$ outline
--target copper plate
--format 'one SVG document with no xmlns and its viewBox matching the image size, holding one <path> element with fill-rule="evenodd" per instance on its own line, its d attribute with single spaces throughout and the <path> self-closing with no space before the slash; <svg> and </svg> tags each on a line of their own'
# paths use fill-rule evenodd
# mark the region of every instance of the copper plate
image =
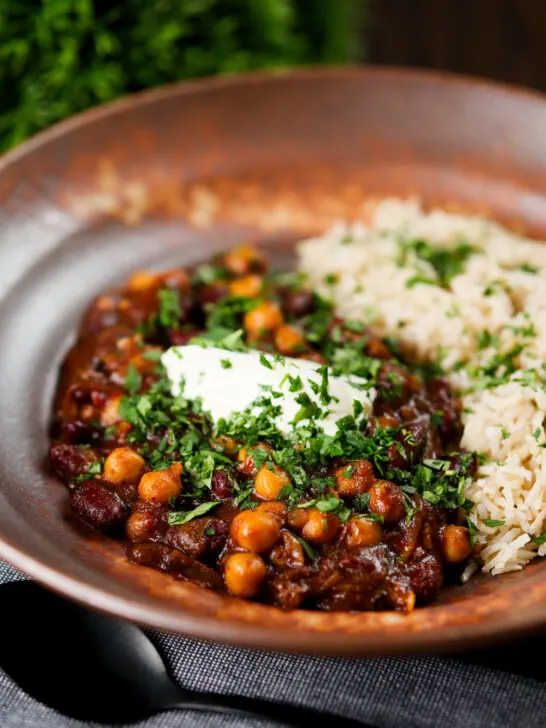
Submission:
<svg viewBox="0 0 546 728">
<path fill-rule="evenodd" d="M 481 578 L 465 586 L 446 590 L 440 602 L 406 616 L 394 613 L 335 613 L 287 612 L 222 596 L 171 580 L 160 573 L 127 564 L 118 543 L 80 530 L 68 516 L 66 489 L 45 474 L 46 430 L 58 364 L 71 340 L 84 306 L 100 289 L 124 278 L 133 268 L 192 262 L 245 237 L 260 240 L 280 259 L 290 249 L 284 243 L 327 226 L 333 219 L 359 217 L 362 203 L 371 196 L 420 194 L 426 202 L 493 215 L 507 223 L 546 238 L 546 100 L 535 94 L 442 75 L 389 69 L 308 71 L 196 81 L 136 96 L 78 116 L 40 135 L 0 160 L 0 555 L 55 590 L 94 607 L 146 624 L 192 636 L 263 648 L 340 655 L 356 655 L 464 648 L 542 626 L 546 619 L 546 562 L 538 561 L 522 572 L 497 578 Z"/>
</svg>

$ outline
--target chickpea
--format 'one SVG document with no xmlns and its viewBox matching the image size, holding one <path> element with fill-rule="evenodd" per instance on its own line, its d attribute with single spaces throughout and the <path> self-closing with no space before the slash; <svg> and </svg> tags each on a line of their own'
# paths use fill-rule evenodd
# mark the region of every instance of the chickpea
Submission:
<svg viewBox="0 0 546 728">
<path fill-rule="evenodd" d="M 231 295 L 246 298 L 255 298 L 259 296 L 263 287 L 263 281 L 260 275 L 249 275 L 232 281 L 229 285 L 229 291 Z"/>
<path fill-rule="evenodd" d="M 365 348 L 365 353 L 369 356 L 378 359 L 387 359 L 387 360 L 391 358 L 391 353 L 388 348 L 380 339 L 375 337 L 371 337 L 368 341 Z"/>
<path fill-rule="evenodd" d="M 238 450 L 238 445 L 236 441 L 232 438 L 227 436 L 219 436 L 214 441 L 217 448 L 221 450 L 229 456 L 237 454 Z"/>
<path fill-rule="evenodd" d="M 145 468 L 145 462 L 143 458 L 133 450 L 127 447 L 113 449 L 106 459 L 103 472 L 105 479 L 115 482 L 123 482 L 132 484 L 136 484 L 139 480 Z"/>
<path fill-rule="evenodd" d="M 267 567 L 261 557 L 253 553 L 245 552 L 237 552 L 228 556 L 225 562 L 224 573 L 224 578 L 227 589 L 232 595 L 247 598 L 253 597 L 259 592 L 267 574 Z"/>
<path fill-rule="evenodd" d="M 305 508 L 297 508 L 297 507 L 287 512 L 287 522 L 289 527 L 297 531 L 301 531 L 309 519 L 309 509 Z"/>
<path fill-rule="evenodd" d="M 167 503 L 169 499 L 180 495 L 182 488 L 180 477 L 183 471 L 182 464 L 174 462 L 169 468 L 161 470 L 149 472 L 142 476 L 138 488 L 140 499 L 157 503 Z"/>
<path fill-rule="evenodd" d="M 451 525 L 447 525 L 444 529 L 441 538 L 442 551 L 445 561 L 449 563 L 457 563 L 463 561 L 469 557 L 472 551 L 470 542 L 469 529 L 463 526 Z"/>
<path fill-rule="evenodd" d="M 398 486 L 391 482 L 386 480 L 377 480 L 370 489 L 370 493 L 369 510 L 379 516 L 383 516 L 383 521 L 385 525 L 394 525 L 402 518 L 405 512 L 403 492 Z"/>
<path fill-rule="evenodd" d="M 154 287 L 157 283 L 157 275 L 145 270 L 141 270 L 132 274 L 128 281 L 128 289 L 132 291 L 139 292 L 145 291 Z"/>
<path fill-rule="evenodd" d="M 224 266 L 231 272 L 236 275 L 241 276 L 247 275 L 253 271 L 261 271 L 265 270 L 265 259 L 262 253 L 251 246 L 245 245 L 241 245 L 229 251 L 224 255 L 223 260 Z"/>
<path fill-rule="evenodd" d="M 246 550 L 258 553 L 264 552 L 270 550 L 274 545 L 280 536 L 281 522 L 279 518 L 273 514 L 262 510 L 245 510 L 238 514 L 232 521 L 230 532 L 232 537 L 237 544 Z"/>
<path fill-rule="evenodd" d="M 122 420 L 118 410 L 121 399 L 121 395 L 115 395 L 108 400 L 102 409 L 100 416 L 100 422 L 103 427 L 110 427 L 119 424 Z"/>
<path fill-rule="evenodd" d="M 287 356 L 305 352 L 308 348 L 305 340 L 301 333 L 297 328 L 286 324 L 281 326 L 275 331 L 274 338 L 274 343 L 277 350 L 280 353 Z"/>
<path fill-rule="evenodd" d="M 278 466 L 274 466 L 274 470 L 269 469 L 267 466 L 263 465 L 260 469 L 255 478 L 254 489 L 255 494 L 266 500 L 275 500 L 283 487 L 291 483 L 291 481 L 286 471 Z"/>
<path fill-rule="evenodd" d="M 343 497 L 354 497 L 362 494 L 368 491 L 376 479 L 372 464 L 364 458 L 355 462 L 343 466 L 337 470 L 335 475 L 338 494 Z"/>
<path fill-rule="evenodd" d="M 308 510 L 308 519 L 303 527 L 302 532 L 303 538 L 313 544 L 323 544 L 332 542 L 338 534 L 341 528 L 341 522 L 338 517 L 331 513 L 324 513 L 314 507 Z"/>
<path fill-rule="evenodd" d="M 243 448 L 238 452 L 237 459 L 239 463 L 239 469 L 246 477 L 255 477 L 257 472 L 253 457 L 251 451 L 250 453 L 245 449 Z M 266 443 L 261 443 L 261 442 L 249 448 L 253 451 L 261 450 L 268 453 L 272 450 L 271 446 Z"/>
<path fill-rule="evenodd" d="M 136 543 L 146 541 L 153 535 L 156 524 L 156 520 L 152 514 L 146 511 L 134 511 L 129 517 L 126 522 L 126 532 L 128 537 L 131 541 Z"/>
<path fill-rule="evenodd" d="M 145 376 L 154 374 L 155 370 L 157 369 L 158 363 L 157 359 L 145 358 L 144 354 L 149 354 L 154 352 L 159 356 L 163 351 L 158 347 L 146 347 L 146 349 L 131 357 L 130 361 L 140 374 Z"/>
<path fill-rule="evenodd" d="M 382 529 L 379 523 L 368 518 L 362 517 L 352 517 L 348 522 L 346 528 L 346 543 L 348 548 L 359 548 L 373 546 L 381 542 L 382 534 Z"/>
<path fill-rule="evenodd" d="M 265 301 L 244 315 L 244 328 L 248 335 L 250 340 L 255 341 L 259 340 L 264 335 L 273 331 L 283 323 L 283 318 L 282 313 L 277 304 L 269 301 Z"/>
</svg>

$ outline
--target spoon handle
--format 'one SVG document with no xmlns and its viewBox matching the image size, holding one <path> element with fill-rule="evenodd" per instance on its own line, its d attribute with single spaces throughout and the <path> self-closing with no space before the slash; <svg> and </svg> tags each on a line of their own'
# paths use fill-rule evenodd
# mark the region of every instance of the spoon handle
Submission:
<svg viewBox="0 0 546 728">
<path fill-rule="evenodd" d="M 282 724 L 296 728 L 307 728 L 314 723 L 321 725 L 318 721 L 326 719 L 338 728 L 372 728 L 359 721 L 302 707 L 253 698 L 230 695 L 222 695 L 211 693 L 196 693 L 195 696 L 187 696 L 170 704 L 167 709 L 201 710 L 277 721 Z"/>
</svg>

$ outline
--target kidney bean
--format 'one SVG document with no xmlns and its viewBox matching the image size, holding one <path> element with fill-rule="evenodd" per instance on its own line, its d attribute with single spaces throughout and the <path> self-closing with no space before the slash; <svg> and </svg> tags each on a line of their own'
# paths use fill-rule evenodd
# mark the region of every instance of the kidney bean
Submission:
<svg viewBox="0 0 546 728">
<path fill-rule="evenodd" d="M 213 283 L 209 284 L 205 284 L 200 287 L 197 294 L 198 300 L 201 305 L 210 304 L 214 304 L 229 294 L 229 290 L 226 284 L 222 283 Z"/>
<path fill-rule="evenodd" d="M 427 391 L 430 398 L 433 410 L 441 418 L 438 427 L 443 436 L 445 441 L 449 441 L 455 438 L 459 434 L 460 424 L 458 414 L 458 401 L 453 395 L 449 383 L 444 378 L 435 378 L 430 381 L 427 386 Z"/>
<path fill-rule="evenodd" d="M 232 494 L 233 484 L 233 479 L 230 472 L 229 474 L 227 470 L 215 470 L 212 477 L 212 489 L 217 497 L 223 500 L 230 498 Z"/>
<path fill-rule="evenodd" d="M 315 302 L 313 293 L 305 290 L 289 290 L 283 295 L 281 304 L 283 312 L 289 317 L 300 318 L 312 313 L 315 307 Z"/>
<path fill-rule="evenodd" d="M 62 437 L 70 443 L 73 444 L 88 444 L 101 438 L 99 430 L 90 425 L 78 420 L 73 420 L 64 423 L 61 428 Z"/>
<path fill-rule="evenodd" d="M 167 507 L 162 504 L 158 504 L 137 500 L 132 505 L 132 512 L 126 523 L 126 534 L 132 542 L 159 541 L 164 539 L 168 529 L 167 523 L 164 517 Z"/>
<path fill-rule="evenodd" d="M 461 453 L 450 458 L 450 469 L 459 475 L 463 473 L 463 468 L 469 476 L 474 476 L 478 468 L 478 462 L 474 453 Z"/>
<path fill-rule="evenodd" d="M 79 474 L 86 471 L 91 464 L 100 461 L 100 454 L 92 449 L 83 449 L 77 446 L 66 444 L 58 443 L 52 445 L 49 452 L 50 460 L 53 470 L 68 484 Z"/>
<path fill-rule="evenodd" d="M 82 522 L 96 530 L 110 531 L 121 525 L 125 520 L 127 513 L 126 507 L 118 496 L 100 481 L 95 479 L 85 482 L 78 486 L 72 491 L 71 498 L 72 507 Z"/>
</svg>

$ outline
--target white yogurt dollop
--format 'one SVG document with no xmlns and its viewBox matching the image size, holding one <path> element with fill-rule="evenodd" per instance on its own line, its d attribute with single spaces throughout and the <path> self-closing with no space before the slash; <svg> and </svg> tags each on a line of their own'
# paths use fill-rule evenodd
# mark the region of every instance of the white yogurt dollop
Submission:
<svg viewBox="0 0 546 728">
<path fill-rule="evenodd" d="M 353 414 L 353 403 L 355 399 L 362 404 L 366 414 L 370 413 L 375 393 L 373 389 L 366 390 L 354 385 L 367 383 L 364 379 L 328 376 L 328 394 L 331 399 L 327 405 L 321 401 L 321 392 L 314 391 L 311 381 L 320 387 L 323 382 L 323 375 L 317 371 L 322 365 L 310 361 L 288 357 L 279 357 L 254 351 L 246 352 L 234 352 L 219 348 L 189 345 L 171 347 L 162 356 L 162 361 L 172 385 L 172 396 L 179 396 L 183 382 L 183 396 L 189 400 L 201 399 L 204 411 L 209 411 L 214 421 L 224 418 L 229 419 L 234 413 L 243 411 L 257 399 L 265 395 L 270 397 L 270 391 L 281 393 L 282 397 L 272 397 L 273 404 L 280 407 L 282 413 L 274 419 L 278 428 L 284 435 L 295 429 L 292 422 L 303 406 L 296 400 L 303 392 L 324 411 L 325 417 L 314 422 L 327 434 L 332 435 L 337 431 L 336 423 L 342 417 Z M 291 393 L 290 388 L 298 377 L 301 381 L 301 388 Z M 298 424 L 309 425 L 309 420 L 301 419 Z"/>
</svg>

